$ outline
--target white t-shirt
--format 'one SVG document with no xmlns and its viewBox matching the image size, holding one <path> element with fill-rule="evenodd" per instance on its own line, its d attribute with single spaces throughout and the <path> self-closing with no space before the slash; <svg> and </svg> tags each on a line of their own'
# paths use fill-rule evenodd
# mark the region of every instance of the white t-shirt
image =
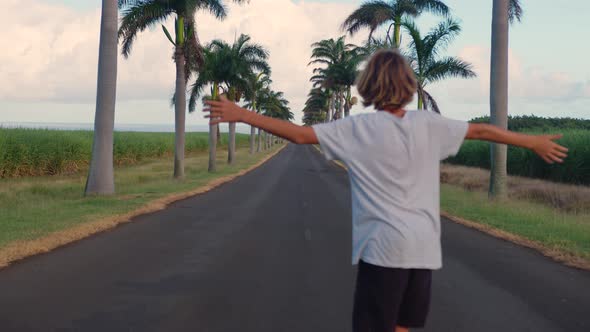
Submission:
<svg viewBox="0 0 590 332">
<path fill-rule="evenodd" d="M 384 111 L 368 114 L 363 114 L 328 123 L 313 126 L 323 152 L 328 160 L 338 159 L 347 166 L 351 185 L 353 228 L 353 264 L 357 264 L 360 259 L 368 263 L 384 267 L 437 269 L 442 267 L 440 236 L 440 175 L 439 171 L 440 161 L 457 153 L 465 137 L 468 126 L 467 122 L 448 119 L 430 111 L 410 111 L 400 118 Z"/>
</svg>

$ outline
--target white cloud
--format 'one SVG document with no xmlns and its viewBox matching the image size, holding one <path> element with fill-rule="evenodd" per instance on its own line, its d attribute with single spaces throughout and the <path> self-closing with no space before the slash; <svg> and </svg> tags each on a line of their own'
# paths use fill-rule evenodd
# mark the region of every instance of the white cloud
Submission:
<svg viewBox="0 0 590 332">
<path fill-rule="evenodd" d="M 0 70 L 3 74 L 0 84 L 0 98 L 6 101 L 34 102 L 45 101 L 65 103 L 79 102 L 93 103 L 95 94 L 100 10 L 80 11 L 62 6 L 44 4 L 37 0 L 5 0 L 0 18 L 6 28 L 0 30 Z M 253 40 L 269 49 L 275 89 L 284 91 L 294 110 L 301 109 L 310 85 L 308 81 L 312 68 L 308 67 L 311 43 L 321 39 L 340 36 L 339 25 L 354 6 L 350 4 L 302 2 L 295 3 L 290 0 L 252 0 L 249 4 L 240 6 L 232 3 L 228 4 L 229 14 L 226 20 L 218 21 L 206 12 L 197 14 L 198 33 L 203 44 L 217 37 L 231 42 L 236 34 L 244 33 L 252 36 Z M 126 60 L 121 57 L 119 62 L 118 101 L 144 99 L 169 99 L 173 90 L 174 76 L 174 66 L 172 60 L 172 47 L 158 26 L 140 34 L 136 41 L 130 58 Z M 171 20 L 167 24 L 171 29 Z"/>
<path fill-rule="evenodd" d="M 587 106 L 587 98 L 590 98 L 590 80 L 585 81 L 577 80 L 565 73 L 535 66 L 527 66 L 525 61 L 510 49 L 509 54 L 509 114 L 517 115 L 568 116 L 586 118 L 590 116 Z M 465 120 L 475 117 L 489 114 L 490 48 L 479 45 L 464 46 L 456 55 L 473 65 L 473 69 L 479 76 L 471 79 L 450 79 L 432 86 L 428 89 L 437 101 L 443 113 L 449 116 Z"/>
<path fill-rule="evenodd" d="M 509 97 L 518 98 L 534 101 L 561 101 L 572 99 L 590 97 L 590 81 L 575 80 L 572 76 L 566 73 L 536 66 L 526 66 L 521 58 L 510 50 L 509 55 Z M 476 79 L 460 80 L 453 80 L 451 84 L 446 84 L 451 97 L 469 102 L 479 102 L 487 100 L 489 96 L 490 66 L 490 48 L 476 45 L 464 47 L 457 56 L 473 65 L 473 69 L 478 75 Z"/>
<path fill-rule="evenodd" d="M 40 102 L 64 104 L 93 105 L 95 96 L 100 9 L 78 10 L 64 6 L 46 4 L 39 0 L 2 0 L 0 15 L 3 26 L 0 33 L 0 101 L 27 104 Z M 251 0 L 249 4 L 240 6 L 228 3 L 229 15 L 225 21 L 219 22 L 206 13 L 198 13 L 197 20 L 199 37 L 204 44 L 215 37 L 231 41 L 236 34 L 244 33 L 252 36 L 254 41 L 263 45 L 269 49 L 275 89 L 284 91 L 299 121 L 303 104 L 311 85 L 308 81 L 312 68 L 307 66 L 311 52 L 310 45 L 317 40 L 341 36 L 340 24 L 356 5 L 348 3 L 326 3 L 284 0 Z M 128 60 L 121 58 L 119 64 L 118 99 L 117 118 L 127 122 L 154 122 L 171 121 L 171 113 L 165 109 L 174 87 L 174 65 L 172 61 L 172 47 L 158 26 L 151 30 L 141 33 Z M 565 74 L 538 67 L 531 68 L 524 65 L 516 55 L 510 54 L 510 85 L 511 97 L 535 100 L 555 100 L 590 97 L 590 81 L 578 82 Z M 449 108 L 465 110 L 476 104 L 478 110 L 484 109 L 488 101 L 489 67 L 489 48 L 476 45 L 463 48 L 457 55 L 473 63 L 479 77 L 471 80 L 450 80 L 432 87 L 432 91 L 444 110 Z M 449 112 L 463 119 L 474 111 Z M 360 33 L 352 42 L 358 43 L 367 35 Z M 144 105 L 140 111 L 130 105 Z M 167 27 L 172 28 L 171 22 L 166 22 Z M 357 106 L 354 112 L 362 110 Z"/>
</svg>

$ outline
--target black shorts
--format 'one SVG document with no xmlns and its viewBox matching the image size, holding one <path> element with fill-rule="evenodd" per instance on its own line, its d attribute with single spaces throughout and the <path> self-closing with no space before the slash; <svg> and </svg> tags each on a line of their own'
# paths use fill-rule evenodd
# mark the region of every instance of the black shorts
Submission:
<svg viewBox="0 0 590 332">
<path fill-rule="evenodd" d="M 353 319 L 353 332 L 392 332 L 396 326 L 411 328 L 419 328 L 424 327 L 430 304 L 432 270 L 422 269 L 406 269 L 381 267 L 361 261 L 359 262 L 354 300 Z"/>
</svg>

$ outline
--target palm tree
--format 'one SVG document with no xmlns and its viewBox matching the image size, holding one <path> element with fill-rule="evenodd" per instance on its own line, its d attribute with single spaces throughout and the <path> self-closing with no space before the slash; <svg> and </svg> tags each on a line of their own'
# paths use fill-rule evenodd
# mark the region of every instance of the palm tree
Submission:
<svg viewBox="0 0 590 332">
<path fill-rule="evenodd" d="M 355 104 L 355 100 L 352 96 L 351 88 L 355 83 L 360 63 L 364 60 L 364 56 L 358 54 L 357 52 L 360 48 L 355 48 L 350 51 L 345 53 L 345 56 L 342 62 L 333 64 L 327 67 L 323 73 L 330 82 L 337 87 L 338 95 L 339 93 L 338 104 L 338 111 L 339 117 L 345 117 L 349 116 L 351 107 Z"/>
<path fill-rule="evenodd" d="M 193 112 L 196 107 L 196 102 L 207 85 L 213 84 L 212 98 L 217 98 L 221 87 L 228 93 L 228 97 L 237 102 L 248 89 L 248 79 L 257 71 L 269 74 L 270 70 L 267 62 L 268 52 L 260 46 L 250 42 L 250 37 L 242 34 L 232 46 L 221 40 L 214 40 L 205 48 L 205 62 L 197 72 L 197 78 L 191 89 L 189 105 L 189 112 Z M 230 125 L 228 156 L 228 163 L 233 163 L 235 152 L 235 123 Z M 209 169 L 212 172 L 216 170 L 216 135 L 211 134 Z M 210 133 L 218 132 L 218 125 L 210 126 Z"/>
<path fill-rule="evenodd" d="M 308 64 L 320 64 L 326 67 L 314 68 L 314 76 L 309 80 L 314 83 L 314 87 L 323 87 L 330 95 L 327 121 L 348 115 L 351 105 L 352 98 L 350 88 L 355 82 L 358 67 L 366 55 L 364 48 L 360 48 L 355 45 L 345 43 L 345 37 L 343 36 L 336 40 L 332 39 L 324 40 L 312 44 L 312 61 Z"/>
<path fill-rule="evenodd" d="M 221 85 L 225 82 L 226 79 L 230 78 L 233 71 L 232 66 L 231 50 L 229 47 L 215 48 L 210 44 L 203 50 L 204 62 L 198 71 L 198 76 L 190 91 L 189 108 L 189 112 L 195 112 L 197 100 L 201 97 L 206 86 L 211 84 L 211 94 L 208 96 L 204 96 L 204 99 L 211 99 L 215 100 L 219 97 Z M 209 134 L 209 164 L 208 171 L 212 172 L 216 171 L 216 152 L 218 125 L 210 125 Z"/>
<path fill-rule="evenodd" d="M 260 101 L 259 106 L 262 114 L 266 116 L 278 118 L 285 120 L 292 120 L 294 116 L 289 107 L 288 108 L 289 102 L 284 98 L 284 94 L 280 92 L 273 91 L 267 87 L 264 92 L 263 97 Z M 273 142 L 272 136 L 265 132 L 264 133 L 264 142 L 265 140 L 264 148 L 266 149 L 270 148 Z M 260 130 L 259 132 L 259 141 L 260 139 Z"/>
<path fill-rule="evenodd" d="M 166 27 L 162 26 L 165 34 L 174 47 L 174 59 L 176 66 L 176 86 L 174 95 L 175 111 L 175 142 L 174 177 L 179 178 L 184 177 L 185 122 L 186 112 L 186 83 L 192 74 L 203 62 L 202 49 L 198 41 L 195 20 L 195 15 L 198 10 L 207 10 L 218 19 L 224 19 L 227 14 L 222 0 L 119 0 L 119 6 L 125 9 L 119 33 L 119 37 L 123 42 L 122 54 L 127 58 L 130 54 L 133 43 L 139 33 L 175 15 L 175 36 L 171 36 Z M 232 0 L 238 3 L 242 3 L 246 0 Z"/>
<path fill-rule="evenodd" d="M 248 109 L 251 109 L 253 112 L 258 113 L 258 106 L 262 103 L 261 101 L 265 98 L 267 91 L 265 90 L 272 82 L 268 75 L 262 72 L 256 75 L 250 75 L 248 81 L 248 88 L 245 94 L 246 105 L 244 106 Z M 255 146 L 256 127 L 251 126 L 250 139 L 250 154 L 252 154 L 256 151 Z M 260 151 L 260 143 L 258 146 L 258 151 Z M 258 131 L 260 137 L 260 128 Z"/>
<path fill-rule="evenodd" d="M 304 124 L 308 125 L 312 125 L 318 123 L 325 122 L 329 112 L 328 107 L 329 107 L 328 103 L 330 96 L 326 89 L 318 88 L 314 88 L 310 90 L 303 111 L 304 115 L 303 120 Z"/>
<path fill-rule="evenodd" d="M 113 194 L 115 190 L 113 163 L 113 135 L 116 97 L 117 69 L 117 41 L 118 9 L 116 0 L 102 0 L 102 7 L 99 54 L 96 108 L 94 128 L 94 137 L 91 162 L 85 190 L 85 194 Z"/>
<path fill-rule="evenodd" d="M 401 43 L 401 29 L 402 19 L 409 16 L 415 17 L 425 11 L 435 14 L 444 15 L 448 15 L 449 9 L 443 1 L 435 0 L 391 0 L 387 1 L 381 0 L 372 0 L 364 3 L 349 16 L 342 25 L 342 29 L 352 35 L 364 28 L 369 28 L 369 35 L 368 42 L 371 43 L 372 37 L 375 30 L 384 25 L 389 23 L 389 27 L 385 38 L 398 49 Z M 393 27 L 393 35 L 390 34 Z"/>
<path fill-rule="evenodd" d="M 270 67 L 267 62 L 269 53 L 265 48 L 260 45 L 251 42 L 251 37 L 243 34 L 230 46 L 222 41 L 218 40 L 212 42 L 213 47 L 224 48 L 230 48 L 230 52 L 233 66 L 232 69 L 231 77 L 226 79 L 228 83 L 228 91 L 234 92 L 231 98 L 237 102 L 241 99 L 242 95 L 249 90 L 250 84 L 249 80 L 258 73 L 262 75 L 270 75 Z M 228 163 L 233 164 L 235 156 L 235 133 L 236 123 L 229 123 L 229 138 Z"/>
<path fill-rule="evenodd" d="M 518 0 L 493 0 L 493 7 L 491 49 L 490 102 L 490 119 L 491 123 L 501 128 L 507 129 L 508 101 L 508 56 L 509 34 L 509 22 L 520 21 L 522 16 L 522 9 Z M 490 198 L 502 199 L 506 199 L 507 157 L 507 145 L 491 144 L 491 173 L 489 191 Z"/>
<path fill-rule="evenodd" d="M 409 20 L 403 20 L 402 25 L 413 39 L 409 45 L 410 51 L 408 58 L 416 76 L 418 87 L 417 91 L 418 99 L 418 109 L 430 109 L 440 114 L 439 108 L 433 96 L 425 90 L 427 85 L 452 77 L 471 78 L 477 76 L 471 69 L 471 64 L 454 57 L 441 57 L 440 54 L 454 38 L 458 35 L 461 30 L 460 25 L 454 20 L 450 18 L 440 23 L 429 32 L 426 36 L 422 37 L 417 27 L 413 21 Z"/>
</svg>

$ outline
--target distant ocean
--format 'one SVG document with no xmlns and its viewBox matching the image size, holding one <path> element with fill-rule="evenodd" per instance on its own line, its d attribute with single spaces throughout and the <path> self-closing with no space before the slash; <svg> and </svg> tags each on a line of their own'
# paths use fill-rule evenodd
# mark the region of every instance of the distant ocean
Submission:
<svg viewBox="0 0 590 332">
<path fill-rule="evenodd" d="M 90 123 L 53 123 L 31 122 L 0 122 L 0 128 L 30 128 L 43 129 L 66 130 L 94 130 L 94 124 Z M 146 124 L 115 124 L 115 131 L 151 132 L 174 132 L 174 125 Z M 207 132 L 209 128 L 207 125 L 186 125 L 186 132 Z M 248 125 L 238 124 L 236 130 L 237 132 L 246 134 L 250 133 L 250 129 Z M 227 124 L 223 124 L 220 126 L 222 132 L 227 132 L 228 128 Z"/>
</svg>

